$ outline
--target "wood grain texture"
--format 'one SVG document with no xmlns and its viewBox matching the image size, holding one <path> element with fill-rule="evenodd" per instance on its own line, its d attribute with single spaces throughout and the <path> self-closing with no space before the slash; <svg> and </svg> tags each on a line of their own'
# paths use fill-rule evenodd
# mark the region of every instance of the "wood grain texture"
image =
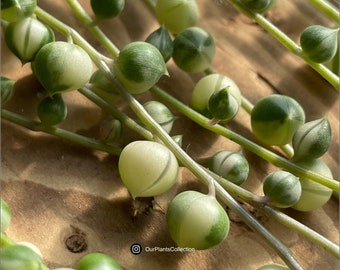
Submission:
<svg viewBox="0 0 340 270">
<path fill-rule="evenodd" d="M 176 247 L 165 228 L 165 215 L 167 204 L 177 192 L 187 189 L 206 190 L 187 169 L 181 169 L 178 183 L 172 190 L 156 198 L 151 208 L 139 215 L 134 216 L 133 202 L 120 180 L 117 168 L 117 157 L 83 148 L 44 134 L 31 132 L 2 120 L 1 133 L 2 170 L 1 177 L 1 195 L 8 203 L 12 210 L 13 218 L 7 234 L 17 241 L 31 241 L 40 248 L 49 267 L 74 267 L 76 262 L 86 253 L 100 251 L 111 255 L 126 269 L 202 269 L 252 270 L 271 262 L 282 263 L 281 259 L 260 237 L 241 222 L 236 215 L 230 212 L 231 228 L 228 239 L 214 249 L 192 252 L 143 252 L 139 255 L 130 254 L 130 246 L 136 242 L 144 247 Z M 308 121 L 328 115 L 333 131 L 332 144 L 329 151 L 323 158 L 331 168 L 334 178 L 338 180 L 339 116 L 338 94 L 330 85 L 300 59 L 289 52 L 251 20 L 240 14 L 225 0 L 198 0 L 200 15 L 199 25 L 209 31 L 215 39 L 217 49 L 213 69 L 230 77 L 239 85 L 244 96 L 254 103 L 262 97 L 274 93 L 289 95 L 297 100 L 305 110 Z M 130 41 L 144 40 L 149 33 L 157 28 L 157 21 L 141 1 L 126 0 L 126 7 L 119 18 L 111 19 L 99 25 L 120 49 Z M 304 268 L 310 270 L 316 269 L 331 270 L 339 268 L 339 261 L 301 236 L 265 216 L 261 211 L 250 208 L 251 212 L 275 235 L 289 247 Z M 21 66 L 20 62 L 2 45 L 2 75 L 19 80 L 13 99 L 4 107 L 36 119 L 36 105 L 41 97 L 41 87 L 31 75 L 29 65 Z M 306 1 L 281 1 L 266 16 L 297 42 L 303 28 L 312 24 L 329 24 L 328 20 Z M 183 134 L 183 148 L 193 157 L 206 157 L 221 149 L 242 150 L 237 144 L 208 132 L 175 112 L 178 117 L 172 134 Z M 98 136 L 98 125 L 105 116 L 103 112 L 76 92 L 65 94 L 69 114 L 62 127 L 94 137 Z M 301 213 L 287 209 L 287 213 L 335 242 L 339 243 L 339 202 L 332 198 L 323 208 L 310 213 Z M 184 74 L 170 61 L 168 65 L 170 77 L 161 79 L 159 84 L 184 103 L 189 104 L 192 89 L 201 74 Z M 40 0 L 39 5 L 78 30 L 92 45 L 105 54 L 104 49 L 76 20 L 63 0 L 50 1 Z M 258 194 L 262 193 L 261 183 L 266 174 L 276 168 L 248 151 L 244 151 L 251 165 L 250 177 L 244 186 Z M 228 127 L 254 140 L 250 130 L 249 115 L 242 110 Z M 86 252 L 72 253 L 65 247 L 65 240 L 75 233 L 87 242 Z M 150 93 L 136 97 L 141 101 L 151 99 Z M 126 141 L 139 137 L 128 132 Z M 80 1 L 91 14 L 88 1 Z"/>
</svg>

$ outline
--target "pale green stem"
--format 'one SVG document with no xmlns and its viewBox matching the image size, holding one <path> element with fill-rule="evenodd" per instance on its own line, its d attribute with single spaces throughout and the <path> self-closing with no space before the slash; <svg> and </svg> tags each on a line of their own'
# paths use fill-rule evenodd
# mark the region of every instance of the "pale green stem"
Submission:
<svg viewBox="0 0 340 270">
<path fill-rule="evenodd" d="M 239 200 L 258 205 L 261 204 L 266 203 L 269 199 L 265 196 L 259 196 L 239 186 L 220 176 L 206 168 L 202 167 L 206 170 L 206 172 L 210 174 L 214 179 L 217 182 L 229 193 L 236 198 L 240 199 Z"/>
<path fill-rule="evenodd" d="M 312 4 L 334 21 L 337 23 L 339 23 L 339 12 L 332 4 L 327 1 L 321 0 L 309 0 Z"/>
<path fill-rule="evenodd" d="M 339 182 L 335 180 L 305 169 L 274 153 L 270 151 L 265 148 L 260 146 L 235 132 L 225 127 L 218 125 L 211 126 L 209 123 L 210 119 L 206 118 L 170 95 L 157 86 L 154 86 L 151 91 L 157 96 L 163 100 L 167 103 L 171 104 L 174 108 L 183 114 L 187 117 L 203 127 L 227 138 L 231 140 L 264 159 L 276 166 L 285 169 L 298 176 L 310 179 L 330 188 L 336 191 L 339 191 Z"/>
<path fill-rule="evenodd" d="M 27 118 L 12 112 L 2 109 L 1 112 L 1 117 L 4 119 L 33 131 L 42 132 L 53 135 L 58 137 L 88 148 L 99 150 L 115 155 L 120 155 L 121 149 L 101 142 L 97 140 L 80 135 L 63 129 L 51 126 L 46 126 L 36 121 Z"/>
<path fill-rule="evenodd" d="M 259 13 L 255 13 L 247 9 L 240 4 L 238 0 L 228 0 L 235 8 L 249 17 L 253 19 L 264 29 L 275 38 L 284 46 L 290 51 L 301 58 L 310 66 L 316 71 L 334 87 L 336 91 L 339 91 L 339 77 L 326 67 L 322 64 L 319 64 L 312 61 L 306 56 L 300 46 L 297 44 L 289 37 L 277 27 Z"/>
<path fill-rule="evenodd" d="M 68 5 L 71 7 L 79 21 L 89 29 L 93 35 L 97 38 L 106 49 L 113 57 L 113 58 L 117 58 L 119 53 L 119 50 L 110 40 L 101 30 L 98 26 L 93 25 L 93 20 L 87 13 L 83 8 L 78 1 L 72 0 L 67 0 Z"/>
<path fill-rule="evenodd" d="M 339 246 L 320 235 L 316 232 L 303 224 L 300 223 L 294 219 L 288 216 L 283 213 L 272 208 L 266 205 L 264 205 L 262 209 L 269 217 L 273 217 L 274 218 L 282 224 L 287 227 L 294 230 L 322 248 L 334 256 L 340 259 L 339 254 Z"/>
<path fill-rule="evenodd" d="M 244 110 L 249 114 L 251 114 L 251 112 L 254 106 L 249 100 L 242 95 L 241 105 Z"/>
</svg>

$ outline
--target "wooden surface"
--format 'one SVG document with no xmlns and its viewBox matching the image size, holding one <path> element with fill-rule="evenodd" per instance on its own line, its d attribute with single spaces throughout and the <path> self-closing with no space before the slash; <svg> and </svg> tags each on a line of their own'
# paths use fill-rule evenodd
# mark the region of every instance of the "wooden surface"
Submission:
<svg viewBox="0 0 340 270">
<path fill-rule="evenodd" d="M 147 204 L 146 212 L 139 208 L 137 216 L 132 200 L 121 183 L 117 169 L 117 158 L 101 152 L 88 150 L 53 137 L 39 133 L 35 133 L 2 121 L 1 132 L 2 169 L 1 174 L 1 195 L 8 203 L 12 210 L 12 222 L 7 232 L 10 237 L 17 241 L 30 241 L 39 247 L 49 267 L 73 267 L 80 257 L 89 252 L 104 252 L 113 256 L 124 269 L 205 269 L 252 270 L 264 264 L 273 262 L 282 263 L 281 259 L 260 237 L 241 222 L 235 214 L 230 213 L 231 229 L 228 238 L 221 245 L 209 250 L 183 253 L 177 252 L 143 252 L 139 255 L 130 254 L 130 246 L 136 242 L 145 247 L 175 247 L 165 228 L 165 217 L 166 205 L 177 192 L 186 189 L 206 190 L 187 169 L 181 169 L 178 184 L 169 192 L 156 198 L 153 207 Z M 333 131 L 332 145 L 324 159 L 332 170 L 334 177 L 338 180 L 338 151 L 339 147 L 338 124 L 338 95 L 331 87 L 300 59 L 290 53 L 251 20 L 240 14 L 225 0 L 198 0 L 200 11 L 200 26 L 209 31 L 215 39 L 217 49 L 213 67 L 217 71 L 231 77 L 239 86 L 244 96 L 254 103 L 260 98 L 272 93 L 286 94 L 296 99 L 306 111 L 307 121 L 327 115 L 331 123 Z M 149 33 L 157 28 L 157 22 L 141 1 L 127 0 L 125 9 L 119 18 L 109 20 L 99 25 L 120 48 L 131 41 L 144 40 Z M 251 209 L 255 216 L 290 248 L 303 267 L 309 270 L 317 269 L 330 270 L 339 268 L 337 260 L 296 233 L 268 218 L 260 211 Z M 20 79 L 13 99 L 4 107 L 36 119 L 35 107 L 40 97 L 38 84 L 30 75 L 29 65 L 21 66 L 20 62 L 2 46 L 2 75 L 15 79 Z M 266 16 L 296 41 L 304 27 L 313 24 L 329 24 L 319 12 L 306 1 L 282 1 Z M 209 133 L 175 112 L 179 117 L 171 134 L 183 134 L 183 147 L 193 157 L 209 156 L 219 149 L 240 150 L 239 146 L 228 140 Z M 91 136 L 98 136 L 98 125 L 105 114 L 75 91 L 65 95 L 70 113 L 62 127 Z M 338 244 L 339 211 L 338 202 L 332 198 L 323 208 L 310 213 L 302 213 L 290 210 L 289 214 Z M 200 78 L 200 74 L 188 75 L 178 70 L 173 63 L 168 62 L 170 78 L 163 78 L 159 84 L 186 104 L 190 104 L 190 94 L 195 82 Z M 42 1 L 38 3 L 44 8 L 74 27 L 102 52 L 103 48 L 85 31 L 71 14 L 64 1 Z M 251 165 L 250 177 L 244 186 L 261 195 L 261 183 L 266 174 L 275 168 L 253 154 L 244 151 Z M 249 138 L 254 139 L 249 131 L 249 116 L 242 110 L 229 127 Z M 65 247 L 66 238 L 85 240 L 84 252 L 72 253 Z M 149 94 L 136 97 L 142 101 L 150 98 Z M 137 138 L 133 134 L 128 138 Z"/>
</svg>

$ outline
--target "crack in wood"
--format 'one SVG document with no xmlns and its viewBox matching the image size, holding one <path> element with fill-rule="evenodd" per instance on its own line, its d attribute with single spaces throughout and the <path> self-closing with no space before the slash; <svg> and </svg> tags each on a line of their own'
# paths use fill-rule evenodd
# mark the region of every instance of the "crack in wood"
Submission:
<svg viewBox="0 0 340 270">
<path fill-rule="evenodd" d="M 259 72 L 256 72 L 257 75 L 259 79 L 268 85 L 275 93 L 280 94 L 281 94 L 280 88 L 279 90 L 277 87 L 269 80 L 271 79 L 269 79 Z"/>
</svg>

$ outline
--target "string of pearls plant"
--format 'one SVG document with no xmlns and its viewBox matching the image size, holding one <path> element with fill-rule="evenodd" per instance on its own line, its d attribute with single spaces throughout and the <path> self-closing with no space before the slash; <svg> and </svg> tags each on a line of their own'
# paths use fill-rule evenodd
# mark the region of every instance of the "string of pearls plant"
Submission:
<svg viewBox="0 0 340 270">
<path fill-rule="evenodd" d="M 253 105 L 245 98 L 237 85 L 231 78 L 213 71 L 211 66 L 216 50 L 213 35 L 196 25 L 200 15 L 195 0 L 157 1 L 145 0 L 145 4 L 153 11 L 160 25 L 145 41 L 134 41 L 120 49 L 99 29 L 98 22 L 118 16 L 124 10 L 125 0 L 90 1 L 94 16 L 90 16 L 76 0 L 66 0 L 69 6 L 79 20 L 107 50 L 109 56 L 101 54 L 75 30 L 39 7 L 35 0 L 1 1 L 2 23 L 6 45 L 24 64 L 30 63 L 33 73 L 45 90 L 44 96 L 37 107 L 37 121 L 2 108 L 1 118 L 34 131 L 44 132 L 84 146 L 119 156 L 118 169 L 122 182 L 130 193 L 132 198 L 156 196 L 168 191 L 176 182 L 180 166 L 188 168 L 209 190 L 208 194 L 190 190 L 178 194 L 170 203 L 166 215 L 166 221 L 169 235 L 179 247 L 189 247 L 199 250 L 213 247 L 226 240 L 230 226 L 230 220 L 222 204 L 226 205 L 239 216 L 242 221 L 264 238 L 279 255 L 287 266 L 271 265 L 271 269 L 303 269 L 289 249 L 237 202 L 242 201 L 259 208 L 289 228 L 296 231 L 334 256 L 339 259 L 339 249 L 337 245 L 321 235 L 278 210 L 290 207 L 299 211 L 312 211 L 321 207 L 335 194 L 339 193 L 339 184 L 325 162 L 320 159 L 327 151 L 331 142 L 332 130 L 326 117 L 307 122 L 304 110 L 295 99 L 282 95 L 271 95 L 263 98 Z M 321 26 L 309 26 L 301 35 L 299 46 L 262 16 L 278 1 L 268 0 L 229 0 L 237 9 L 254 20 L 289 49 L 305 61 L 338 90 L 339 85 L 338 68 L 338 29 Z M 165 104 L 154 100 L 141 104 L 138 100 L 138 95 L 150 91 L 159 99 L 204 128 L 229 139 L 276 166 L 278 170 L 264 178 L 263 189 L 264 196 L 259 196 L 239 186 L 248 179 L 249 169 L 248 161 L 242 153 L 222 150 L 207 158 L 193 159 L 181 148 L 181 136 L 169 136 L 173 123 L 176 119 Z M 56 127 L 66 118 L 68 112 L 63 97 L 63 93 L 76 90 L 97 105 L 112 117 L 101 126 L 102 138 L 94 139 Z M 6 236 L 6 230 L 10 223 L 11 211 L 6 202 L 1 199 L 1 269 L 48 269 L 39 250 L 31 244 L 16 243 Z M 169 75 L 166 64 L 170 57 L 183 72 L 207 74 L 193 87 L 191 105 L 184 104 L 156 85 L 161 77 Z M 73 269 L 79 270 L 98 269 L 121 269 L 117 261 L 109 256 L 101 253 L 92 253 L 83 257 Z M 242 107 L 250 116 L 252 130 L 257 139 L 269 147 L 264 147 L 227 128 L 224 124 L 233 120 Z M 1 77 L 1 104 L 8 102 L 14 93 L 16 82 L 9 78 Z M 143 138 L 125 145 L 117 144 L 122 135 L 123 125 L 139 134 Z M 327 1 L 310 1 L 334 21 L 339 18 L 338 12 Z M 117 99 L 123 99 L 135 113 L 137 119 L 133 119 L 113 106 Z M 67 41 L 55 41 L 55 32 L 64 35 Z M 281 147 L 286 156 L 276 154 L 271 147 Z M 332 64 L 332 68 L 326 67 L 325 62 Z M 270 269 L 266 266 L 258 269 Z"/>
</svg>

